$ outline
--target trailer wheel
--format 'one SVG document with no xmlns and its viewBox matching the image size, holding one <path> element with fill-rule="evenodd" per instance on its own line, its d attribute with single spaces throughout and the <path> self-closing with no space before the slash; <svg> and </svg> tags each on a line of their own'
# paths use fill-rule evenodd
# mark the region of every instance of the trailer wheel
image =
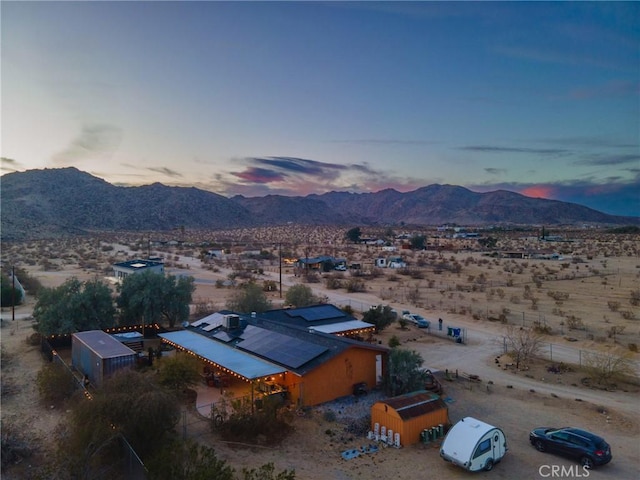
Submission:
<svg viewBox="0 0 640 480">
<path fill-rule="evenodd" d="M 485 471 L 489 471 L 493 469 L 494 463 L 493 459 L 489 458 L 486 462 L 484 468 Z"/>
</svg>

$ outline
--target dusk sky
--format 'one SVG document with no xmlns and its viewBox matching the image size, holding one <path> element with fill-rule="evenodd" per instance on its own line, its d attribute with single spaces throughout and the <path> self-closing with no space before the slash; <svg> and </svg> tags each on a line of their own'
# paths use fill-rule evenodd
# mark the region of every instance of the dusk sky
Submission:
<svg viewBox="0 0 640 480">
<path fill-rule="evenodd" d="M 203 188 L 226 196 L 303 195 L 333 191 L 370 192 L 391 188 L 404 192 L 435 183 L 464 186 L 478 192 L 504 189 L 532 196 L 579 203 L 611 214 L 640 216 L 640 2 L 469 2 L 1 2 L 1 136 L 2 172 L 74 166 L 116 185 L 165 184 Z"/>
</svg>

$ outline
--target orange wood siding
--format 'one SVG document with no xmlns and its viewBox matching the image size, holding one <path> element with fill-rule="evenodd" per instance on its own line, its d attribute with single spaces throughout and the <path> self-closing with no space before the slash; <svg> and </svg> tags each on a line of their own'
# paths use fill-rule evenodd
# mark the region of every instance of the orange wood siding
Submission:
<svg viewBox="0 0 640 480">
<path fill-rule="evenodd" d="M 396 410 L 388 406 L 381 402 L 377 402 L 372 406 L 371 413 L 371 429 L 373 432 L 375 423 L 386 427 L 387 431 L 390 429 L 394 432 L 400 433 L 400 439 L 401 445 L 406 446 L 420 442 L 420 433 L 426 428 L 431 428 L 440 424 L 449 425 L 448 409 L 441 409 L 413 418 L 405 420 L 401 419 Z"/>
<path fill-rule="evenodd" d="M 315 405 L 353 394 L 353 384 L 365 381 L 370 389 L 376 385 L 376 355 L 382 355 L 384 360 L 385 353 L 356 347 L 352 347 L 303 376 L 301 388 L 302 405 L 308 406 Z M 287 377 L 296 377 L 288 373 Z"/>
</svg>

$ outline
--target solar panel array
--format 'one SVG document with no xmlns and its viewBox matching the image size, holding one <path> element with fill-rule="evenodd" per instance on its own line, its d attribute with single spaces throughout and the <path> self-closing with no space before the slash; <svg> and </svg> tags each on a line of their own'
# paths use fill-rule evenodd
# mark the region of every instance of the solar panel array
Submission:
<svg viewBox="0 0 640 480">
<path fill-rule="evenodd" d="M 248 325 L 241 336 L 242 340 L 237 347 L 246 351 L 256 354 L 280 364 L 295 369 L 307 363 L 328 350 L 328 348 L 262 328 Z"/>
<path fill-rule="evenodd" d="M 290 316 L 295 317 L 299 316 L 309 322 L 313 321 L 324 320 L 346 316 L 342 311 L 331 305 L 321 305 L 323 306 L 318 306 L 306 308 L 301 308 L 285 312 Z"/>
</svg>

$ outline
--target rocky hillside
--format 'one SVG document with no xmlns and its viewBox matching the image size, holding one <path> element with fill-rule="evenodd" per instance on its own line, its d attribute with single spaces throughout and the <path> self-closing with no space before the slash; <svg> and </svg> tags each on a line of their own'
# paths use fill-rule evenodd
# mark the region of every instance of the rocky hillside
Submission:
<svg viewBox="0 0 640 480">
<path fill-rule="evenodd" d="M 239 196 L 230 199 L 214 193 L 194 188 L 170 187 L 158 183 L 137 187 L 116 186 L 74 168 L 26 171 L 8 174 L 1 177 L 2 240 L 45 238 L 96 230 L 161 231 L 183 227 L 187 229 L 214 229 L 284 224 L 291 223 L 325 225 L 436 225 L 446 223 L 469 225 L 508 224 L 574 224 L 639 225 L 640 218 L 608 215 L 580 205 L 550 200 L 529 198 L 512 192 L 502 191 L 476 193 L 462 187 L 446 185 L 431 185 L 404 194 L 390 189 L 374 193 L 357 194 L 337 192 L 301 197 L 270 196 L 250 198 Z"/>
</svg>

